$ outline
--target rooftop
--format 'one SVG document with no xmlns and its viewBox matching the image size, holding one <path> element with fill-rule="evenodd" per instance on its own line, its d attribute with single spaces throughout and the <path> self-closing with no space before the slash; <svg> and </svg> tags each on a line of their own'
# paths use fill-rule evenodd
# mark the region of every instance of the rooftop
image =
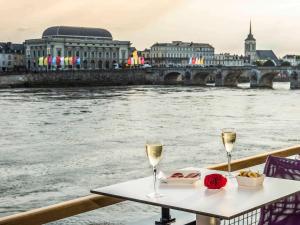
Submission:
<svg viewBox="0 0 300 225">
<path fill-rule="evenodd" d="M 177 47 L 175 46 L 184 47 L 198 47 L 213 48 L 213 46 L 209 44 L 205 43 L 201 43 L 187 42 L 177 41 L 173 41 L 170 43 L 155 43 L 155 44 L 151 46 L 153 47 L 157 46 L 166 47 Z"/>
<path fill-rule="evenodd" d="M 110 32 L 107 30 L 100 28 L 91 28 L 81 27 L 61 26 L 55 26 L 47 28 L 44 32 L 43 31 L 42 38 L 61 37 L 69 37 L 83 39 L 103 39 L 112 40 L 112 36 Z"/>
</svg>

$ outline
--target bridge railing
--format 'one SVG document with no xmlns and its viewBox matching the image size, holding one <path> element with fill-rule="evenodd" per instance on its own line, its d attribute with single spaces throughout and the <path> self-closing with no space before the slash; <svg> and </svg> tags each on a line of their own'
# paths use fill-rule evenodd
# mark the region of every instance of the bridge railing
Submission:
<svg viewBox="0 0 300 225">
<path fill-rule="evenodd" d="M 50 206 L 21 213 L 13 215 L 0 218 L 0 225 L 40 225 L 56 221 L 80 214 L 112 205 L 121 202 L 125 200 L 115 198 L 97 195 L 92 194 L 87 196 L 64 202 Z M 300 145 L 288 148 L 267 152 L 260 154 L 236 160 L 232 162 L 232 170 L 234 171 L 262 164 L 264 163 L 269 155 L 277 156 L 282 157 L 287 157 L 300 154 Z M 216 165 L 210 166 L 207 168 L 223 171 L 227 171 L 227 163 L 224 163 Z"/>
</svg>

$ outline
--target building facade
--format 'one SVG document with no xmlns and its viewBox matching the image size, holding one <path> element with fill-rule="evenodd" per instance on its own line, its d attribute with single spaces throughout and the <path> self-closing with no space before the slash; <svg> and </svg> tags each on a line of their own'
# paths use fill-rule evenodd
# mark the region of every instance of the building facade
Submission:
<svg viewBox="0 0 300 225">
<path fill-rule="evenodd" d="M 299 66 L 300 64 L 300 55 L 285 55 L 282 59 L 283 59 L 283 61 L 288 62 L 292 65 L 290 66 Z"/>
<path fill-rule="evenodd" d="M 151 64 L 156 65 L 166 65 L 177 66 L 175 65 L 181 66 L 188 65 L 192 57 L 204 59 L 204 65 L 211 65 L 214 55 L 214 48 L 209 44 L 198 43 L 188 42 L 174 41 L 170 43 L 157 43 L 151 46 L 150 51 L 150 58 Z"/>
<path fill-rule="evenodd" d="M 25 65 L 24 52 L 24 45 L 22 44 L 15 44 L 10 42 L 4 43 L 5 42 L 0 42 L 0 72 L 15 71 L 19 71 L 24 70 Z"/>
<path fill-rule="evenodd" d="M 225 54 L 216 54 L 215 53 L 214 58 L 212 62 L 212 65 L 217 66 L 244 66 L 245 64 L 245 58 L 242 56 L 236 55 L 232 55 L 228 53 L 223 53 Z"/>
<path fill-rule="evenodd" d="M 150 49 L 144 49 L 144 50 L 139 52 L 139 54 L 143 57 L 144 57 L 145 62 L 146 64 L 150 64 L 151 62 L 150 51 L 151 53 Z"/>
<path fill-rule="evenodd" d="M 47 28 L 43 33 L 42 38 L 27 40 L 25 41 L 26 55 L 26 67 L 31 70 L 40 69 L 41 65 L 40 58 L 44 57 L 61 59 L 60 63 L 50 62 L 44 64 L 43 68 L 54 69 L 60 68 L 63 69 L 75 68 L 80 69 L 107 69 L 112 68 L 114 64 L 124 65 L 129 55 L 129 50 L 131 43 L 128 41 L 120 41 L 114 40 L 110 32 L 104 29 L 96 28 L 73 27 L 59 26 Z M 77 61 L 73 63 L 67 61 L 71 58 L 73 61 Z"/>
</svg>

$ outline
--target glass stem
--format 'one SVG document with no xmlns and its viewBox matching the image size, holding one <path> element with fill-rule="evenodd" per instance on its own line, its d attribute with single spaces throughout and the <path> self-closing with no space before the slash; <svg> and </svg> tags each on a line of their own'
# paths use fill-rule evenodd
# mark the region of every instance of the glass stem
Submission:
<svg viewBox="0 0 300 225">
<path fill-rule="evenodd" d="M 231 175 L 231 153 L 229 152 L 227 152 L 228 164 L 228 174 Z"/>
<path fill-rule="evenodd" d="M 156 167 L 153 167 L 153 176 L 154 190 L 155 195 L 157 192 L 156 182 L 157 178 L 156 179 L 157 171 Z"/>
</svg>

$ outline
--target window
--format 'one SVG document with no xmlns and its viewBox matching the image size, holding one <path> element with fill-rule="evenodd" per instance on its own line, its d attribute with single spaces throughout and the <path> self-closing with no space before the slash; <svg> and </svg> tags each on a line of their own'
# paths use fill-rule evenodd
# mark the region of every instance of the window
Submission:
<svg viewBox="0 0 300 225">
<path fill-rule="evenodd" d="M 103 57 L 102 56 L 102 53 L 100 51 L 99 53 L 99 58 Z"/>
<path fill-rule="evenodd" d="M 109 52 L 106 52 L 106 58 L 109 58 Z"/>
<path fill-rule="evenodd" d="M 116 58 L 116 53 L 114 51 L 113 56 L 113 58 Z"/>
<path fill-rule="evenodd" d="M 76 56 L 79 57 L 80 56 L 80 52 L 78 51 L 76 51 Z"/>
<path fill-rule="evenodd" d="M 72 55 L 72 51 L 69 50 L 68 53 L 68 57 L 71 57 Z"/>
<path fill-rule="evenodd" d="M 95 57 L 95 53 L 93 52 L 91 52 L 91 57 L 94 58 Z"/>
<path fill-rule="evenodd" d="M 87 57 L 87 52 L 85 50 L 84 55 L 84 57 Z"/>
</svg>

